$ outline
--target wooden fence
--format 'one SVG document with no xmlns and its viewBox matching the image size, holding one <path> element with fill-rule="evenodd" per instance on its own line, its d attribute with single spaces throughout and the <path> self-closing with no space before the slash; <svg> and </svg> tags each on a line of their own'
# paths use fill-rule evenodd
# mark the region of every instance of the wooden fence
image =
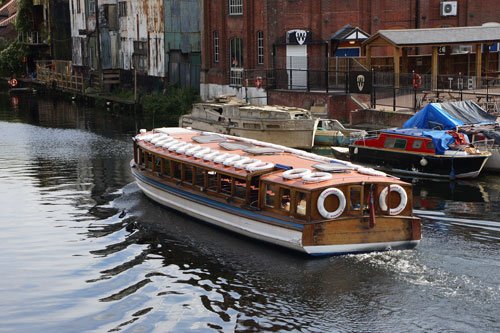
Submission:
<svg viewBox="0 0 500 333">
<path fill-rule="evenodd" d="M 47 61 L 36 61 L 36 77 L 37 81 L 44 83 L 47 85 L 54 85 L 58 88 L 72 91 L 81 92 L 83 93 L 85 88 L 83 75 L 73 74 L 72 71 L 72 65 L 71 61 L 66 61 L 51 60 Z"/>
</svg>

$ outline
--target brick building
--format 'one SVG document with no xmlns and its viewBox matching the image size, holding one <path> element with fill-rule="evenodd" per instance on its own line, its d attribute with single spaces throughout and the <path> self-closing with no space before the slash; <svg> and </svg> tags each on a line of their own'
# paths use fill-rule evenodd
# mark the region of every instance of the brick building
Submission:
<svg viewBox="0 0 500 333">
<path fill-rule="evenodd" d="M 347 25 L 356 27 L 370 35 L 384 29 L 400 29 L 477 26 L 490 22 L 500 21 L 500 4 L 498 0 L 459 0 L 453 1 L 431 0 L 233 0 L 203 0 L 204 20 L 202 39 L 203 44 L 201 90 L 202 97 L 208 98 L 218 94 L 235 94 L 256 104 L 265 104 L 273 100 L 269 87 L 276 87 L 276 81 L 280 81 L 280 69 L 287 70 L 285 84 L 278 87 L 287 90 L 304 90 L 300 76 L 304 75 L 304 70 L 324 69 L 328 64 L 328 58 L 332 59 L 334 48 L 330 37 Z M 361 44 L 357 41 L 352 45 L 363 55 Z M 381 49 L 375 55 L 389 55 L 386 50 Z M 411 52 L 425 52 L 425 50 L 414 50 Z M 260 81 L 263 86 L 259 89 Z M 262 81 L 255 80 L 262 77 Z"/>
</svg>

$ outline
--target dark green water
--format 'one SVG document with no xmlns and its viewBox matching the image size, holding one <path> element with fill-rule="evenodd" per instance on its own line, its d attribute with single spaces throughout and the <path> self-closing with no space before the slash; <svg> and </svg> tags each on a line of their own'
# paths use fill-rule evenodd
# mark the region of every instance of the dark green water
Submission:
<svg viewBox="0 0 500 333">
<path fill-rule="evenodd" d="M 119 116 L 111 111 L 81 107 L 68 102 L 37 98 L 20 98 L 16 107 L 7 95 L 0 95 L 0 266 L 0 332 L 105 332 L 109 331 L 152 332 L 222 331 L 387 332 L 428 331 L 493 332 L 500 330 L 500 176 L 487 173 L 472 181 L 449 182 L 417 181 L 414 187 L 416 210 L 423 220 L 423 240 L 415 250 L 313 259 L 249 240 L 195 221 L 190 218 L 154 205 L 143 196 L 134 183 L 128 168 L 132 145 L 130 139 L 142 125 L 131 114 Z"/>
</svg>

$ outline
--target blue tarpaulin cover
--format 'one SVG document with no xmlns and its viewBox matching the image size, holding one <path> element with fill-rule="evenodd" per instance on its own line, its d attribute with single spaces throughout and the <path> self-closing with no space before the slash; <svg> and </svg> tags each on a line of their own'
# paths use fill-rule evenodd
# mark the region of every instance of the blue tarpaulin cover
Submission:
<svg viewBox="0 0 500 333">
<path fill-rule="evenodd" d="M 455 143 L 455 138 L 444 130 L 434 130 L 416 129 L 412 128 L 408 129 L 401 128 L 399 129 L 387 130 L 383 132 L 416 137 L 423 137 L 432 139 L 435 149 L 437 155 L 443 155 L 445 151 L 449 149 L 449 145 Z"/>
<path fill-rule="evenodd" d="M 494 123 L 496 120 L 496 116 L 490 115 L 485 111 L 476 103 L 471 100 L 467 101 L 443 103 L 433 103 L 426 105 L 423 109 L 418 112 L 403 125 L 404 128 L 439 129 L 454 129 L 458 126 L 466 124 L 471 124 Z"/>
</svg>

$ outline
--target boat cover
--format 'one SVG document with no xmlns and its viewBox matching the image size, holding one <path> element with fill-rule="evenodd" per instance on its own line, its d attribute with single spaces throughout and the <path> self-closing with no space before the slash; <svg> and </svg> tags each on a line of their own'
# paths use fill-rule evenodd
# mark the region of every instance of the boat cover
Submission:
<svg viewBox="0 0 500 333">
<path fill-rule="evenodd" d="M 436 130 L 414 129 L 405 129 L 401 128 L 399 129 L 387 130 L 383 132 L 416 137 L 423 137 L 432 139 L 435 149 L 437 155 L 443 155 L 446 150 L 448 150 L 450 145 L 455 143 L 455 139 L 452 135 L 448 134 L 446 130 Z M 467 137 L 464 138 L 468 141 Z"/>
<path fill-rule="evenodd" d="M 406 122 L 403 126 L 405 128 L 438 129 L 456 129 L 456 127 L 466 124 L 475 124 L 494 123 L 497 117 L 489 114 L 485 111 L 476 103 L 473 101 L 469 100 L 468 101 L 439 103 L 431 103 L 427 105 Z"/>
</svg>

